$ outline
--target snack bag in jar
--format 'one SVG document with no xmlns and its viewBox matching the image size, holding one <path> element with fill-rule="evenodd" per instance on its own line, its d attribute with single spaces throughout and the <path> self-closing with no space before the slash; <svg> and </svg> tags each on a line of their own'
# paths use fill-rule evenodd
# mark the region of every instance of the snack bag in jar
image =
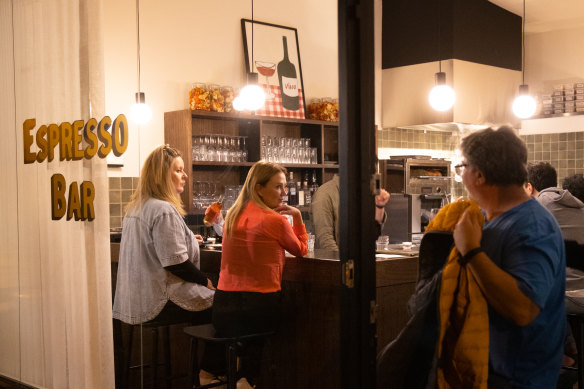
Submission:
<svg viewBox="0 0 584 389">
<path fill-rule="evenodd" d="M 192 88 L 189 94 L 189 104 L 191 110 L 203 110 L 210 111 L 210 101 L 209 92 L 206 85 L 203 83 L 194 83 Z"/>
<path fill-rule="evenodd" d="M 319 120 L 319 111 L 320 109 L 321 99 L 317 98 L 313 98 L 310 103 L 308 107 L 309 119 L 318 120 Z"/>
<path fill-rule="evenodd" d="M 222 86 L 220 89 L 222 95 L 224 99 L 224 112 L 231 112 L 233 108 L 232 102 L 233 104 L 234 95 L 233 88 L 230 86 Z"/>
<path fill-rule="evenodd" d="M 210 99 L 210 107 L 212 111 L 219 112 L 224 112 L 224 98 L 220 91 L 219 85 L 213 84 L 209 84 L 208 87 Z"/>
</svg>

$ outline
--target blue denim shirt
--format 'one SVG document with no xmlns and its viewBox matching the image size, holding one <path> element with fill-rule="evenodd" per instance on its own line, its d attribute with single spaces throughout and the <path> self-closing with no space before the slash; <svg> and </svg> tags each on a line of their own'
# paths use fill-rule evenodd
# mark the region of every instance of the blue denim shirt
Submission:
<svg viewBox="0 0 584 389">
<path fill-rule="evenodd" d="M 130 324 L 142 323 L 153 319 L 158 315 L 169 299 L 185 310 L 200 311 L 212 306 L 214 292 L 202 285 L 187 282 L 167 271 L 163 267 L 179 264 L 189 259 L 198 269 L 200 265 L 199 247 L 196 239 L 174 206 L 168 202 L 151 198 L 140 207 L 131 210 L 124 216 L 115 297 L 113 309 L 113 317 Z"/>
</svg>

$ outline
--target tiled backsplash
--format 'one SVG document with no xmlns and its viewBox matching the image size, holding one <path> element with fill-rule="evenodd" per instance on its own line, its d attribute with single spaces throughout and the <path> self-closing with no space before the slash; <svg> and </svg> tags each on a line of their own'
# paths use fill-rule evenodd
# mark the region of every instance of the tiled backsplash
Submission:
<svg viewBox="0 0 584 389">
<path fill-rule="evenodd" d="M 558 186 L 560 187 L 565 177 L 575 174 L 584 172 L 584 132 L 571 132 L 567 133 L 555 133 L 549 134 L 527 135 L 520 136 L 526 142 L 528 149 L 528 162 L 537 162 L 542 161 L 549 162 L 556 168 L 558 177 Z"/>
<path fill-rule="evenodd" d="M 122 219 L 125 207 L 129 202 L 131 196 L 137 187 L 138 181 L 138 177 L 109 177 L 110 214 L 110 228 L 118 228 L 122 226 Z"/>
<path fill-rule="evenodd" d="M 528 162 L 549 161 L 558 171 L 558 187 L 562 184 L 564 178 L 570 175 L 584 172 L 584 132 L 571 132 L 569 133 L 561 133 L 530 135 L 520 136 L 526 142 L 528 149 Z M 460 141 L 460 135 L 456 133 L 425 132 L 417 130 L 392 128 L 380 130 L 378 134 L 378 147 L 389 148 L 419 149 L 453 151 L 457 148 Z M 138 177 L 109 177 L 110 212 L 110 228 L 121 227 L 124 210 L 138 184 Z M 453 198 L 460 196 L 466 196 L 466 191 L 461 183 L 453 182 L 452 189 Z"/>
<path fill-rule="evenodd" d="M 378 133 L 378 147 L 393 148 L 425 149 L 434 150 L 443 150 L 454 151 L 458 145 L 460 138 L 457 133 L 429 131 L 425 132 L 420 130 L 393 128 L 380 130 Z"/>
<path fill-rule="evenodd" d="M 421 150 L 420 154 L 424 154 L 423 150 L 430 150 L 434 151 L 439 150 L 454 153 L 460 142 L 460 134 L 456 133 L 429 131 L 425 132 L 420 130 L 393 128 L 380 130 L 378 133 L 378 147 L 389 148 L 417 149 Z M 460 196 L 467 196 L 466 191 L 462 183 L 452 181 L 451 190 L 451 194 L 454 199 Z"/>
</svg>

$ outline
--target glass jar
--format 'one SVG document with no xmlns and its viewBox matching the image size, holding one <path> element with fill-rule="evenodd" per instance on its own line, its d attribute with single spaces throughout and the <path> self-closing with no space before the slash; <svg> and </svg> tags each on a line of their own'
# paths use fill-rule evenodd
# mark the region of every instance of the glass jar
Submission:
<svg viewBox="0 0 584 389">
<path fill-rule="evenodd" d="M 219 85 L 215 84 L 209 84 L 208 87 L 210 99 L 210 105 L 211 111 L 220 112 L 224 112 L 224 98 L 220 91 Z"/>
<path fill-rule="evenodd" d="M 310 102 L 308 108 L 309 119 L 315 120 L 319 120 L 319 114 L 320 110 L 321 100 L 320 98 L 312 98 Z"/>
<path fill-rule="evenodd" d="M 224 112 L 231 112 L 233 109 L 233 105 L 232 105 L 234 97 L 234 92 L 232 87 L 230 86 L 222 86 L 220 89 L 222 95 L 224 100 Z"/>
<path fill-rule="evenodd" d="M 208 111 L 211 109 L 209 91 L 205 83 L 194 83 L 189 93 L 189 105 L 191 110 L 201 110 Z"/>
</svg>

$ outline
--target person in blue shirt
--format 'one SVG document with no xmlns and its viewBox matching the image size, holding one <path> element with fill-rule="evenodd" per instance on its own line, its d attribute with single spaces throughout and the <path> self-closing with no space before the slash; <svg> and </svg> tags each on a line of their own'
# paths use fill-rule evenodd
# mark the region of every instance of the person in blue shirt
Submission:
<svg viewBox="0 0 584 389">
<path fill-rule="evenodd" d="M 466 211 L 453 231 L 456 247 L 467 263 L 476 279 L 489 307 L 489 388 L 554 388 L 560 371 L 566 326 L 566 315 L 564 302 L 566 265 L 564 244 L 559 226 L 550 213 L 540 204 L 526 193 L 523 186 L 527 177 L 527 148 L 512 128 L 505 126 L 495 130 L 491 128 L 470 133 L 461 142 L 462 161 L 455 168 L 472 199 L 479 203 L 486 217 L 484 228 Z"/>
</svg>

